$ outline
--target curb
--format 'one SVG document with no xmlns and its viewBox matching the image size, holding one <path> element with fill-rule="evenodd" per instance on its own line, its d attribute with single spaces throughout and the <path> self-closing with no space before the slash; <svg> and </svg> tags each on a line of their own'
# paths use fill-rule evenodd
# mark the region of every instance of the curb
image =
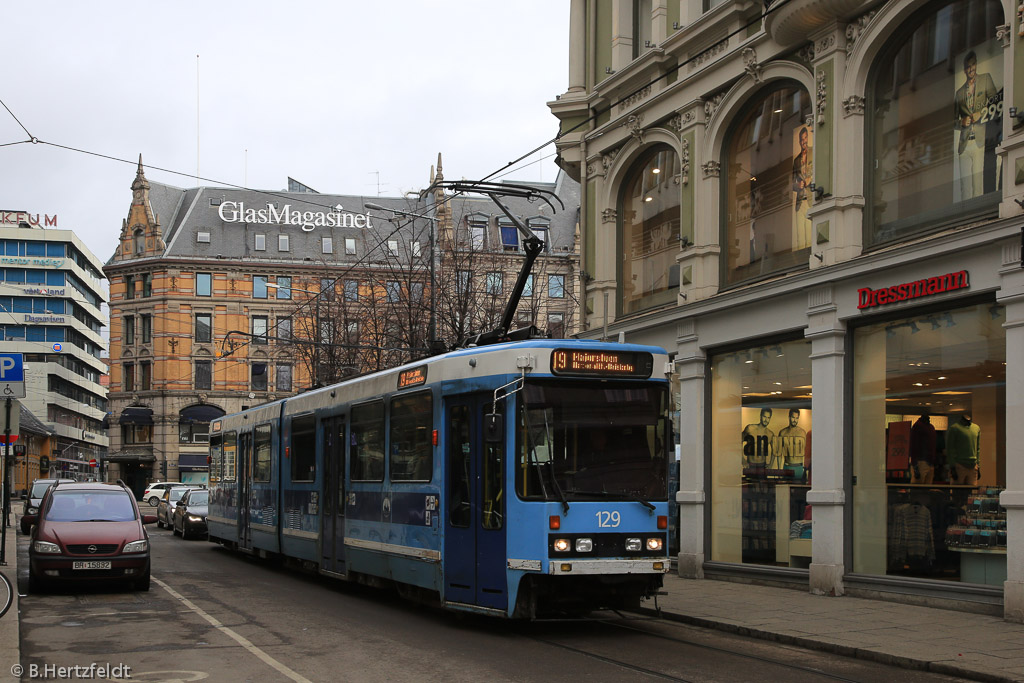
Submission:
<svg viewBox="0 0 1024 683">
<path fill-rule="evenodd" d="M 936 662 L 891 654 L 868 649 L 831 643 L 804 637 L 783 634 L 735 624 L 671 612 L 660 609 L 642 607 L 634 611 L 644 615 L 720 631 L 839 655 L 893 666 L 906 669 L 924 671 L 990 683 L 1017 683 L 1017 679 L 1010 678 L 978 671 L 943 662 Z"/>
</svg>

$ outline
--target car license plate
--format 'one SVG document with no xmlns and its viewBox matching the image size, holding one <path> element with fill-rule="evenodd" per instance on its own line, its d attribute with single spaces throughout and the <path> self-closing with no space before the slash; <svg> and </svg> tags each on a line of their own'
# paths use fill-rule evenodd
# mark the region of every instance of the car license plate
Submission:
<svg viewBox="0 0 1024 683">
<path fill-rule="evenodd" d="M 112 569 L 111 561 L 75 561 L 73 564 L 73 569 L 76 570 L 105 569 Z"/>
</svg>

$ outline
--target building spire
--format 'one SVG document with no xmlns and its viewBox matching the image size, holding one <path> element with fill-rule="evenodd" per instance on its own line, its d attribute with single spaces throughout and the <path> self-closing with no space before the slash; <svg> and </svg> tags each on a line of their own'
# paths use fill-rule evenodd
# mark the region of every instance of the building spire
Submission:
<svg viewBox="0 0 1024 683">
<path fill-rule="evenodd" d="M 133 204 L 148 206 L 150 185 L 144 174 L 144 167 L 142 159 L 142 154 L 140 153 L 136 176 L 131 186 L 133 193 Z"/>
</svg>

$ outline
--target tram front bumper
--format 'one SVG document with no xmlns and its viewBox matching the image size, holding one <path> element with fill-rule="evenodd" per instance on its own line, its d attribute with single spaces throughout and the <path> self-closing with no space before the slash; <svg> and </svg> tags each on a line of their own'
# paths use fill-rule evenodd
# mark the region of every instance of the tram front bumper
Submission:
<svg viewBox="0 0 1024 683">
<path fill-rule="evenodd" d="M 670 564 L 668 558 L 622 559 L 587 559 L 574 558 L 562 560 L 549 560 L 549 574 L 565 575 L 632 574 L 664 574 L 670 570 Z"/>
</svg>

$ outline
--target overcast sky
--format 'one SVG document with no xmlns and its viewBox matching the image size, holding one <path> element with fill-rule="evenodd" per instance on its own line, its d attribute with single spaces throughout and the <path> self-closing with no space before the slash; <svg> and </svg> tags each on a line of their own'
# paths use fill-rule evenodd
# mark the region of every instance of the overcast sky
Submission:
<svg viewBox="0 0 1024 683">
<path fill-rule="evenodd" d="M 131 200 L 130 187 L 141 152 L 149 179 L 181 187 L 230 183 L 258 189 L 285 190 L 288 175 L 323 193 L 396 196 L 425 186 L 438 153 L 443 153 L 445 178 L 480 179 L 555 136 L 558 123 L 544 104 L 567 89 L 569 2 L 530 0 L 510 2 L 439 0 L 268 2 L 263 0 L 198 2 L 53 2 L 34 0 L 4 6 L 4 66 L 0 78 L 0 120 L 0 209 L 57 216 L 57 228 L 73 230 L 102 262 L 112 255 Z M 556 177 L 551 145 L 505 178 L 550 181 Z M 30 135 L 47 144 L 18 144 Z"/>
</svg>

